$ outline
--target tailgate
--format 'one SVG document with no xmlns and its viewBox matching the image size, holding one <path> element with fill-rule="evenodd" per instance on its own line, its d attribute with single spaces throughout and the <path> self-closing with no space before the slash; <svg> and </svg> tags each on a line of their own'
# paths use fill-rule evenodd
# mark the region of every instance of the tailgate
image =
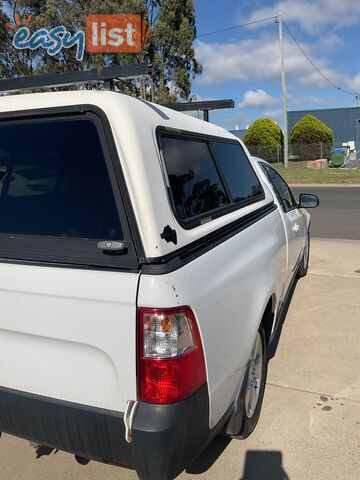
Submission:
<svg viewBox="0 0 360 480">
<path fill-rule="evenodd" d="M 0 318 L 0 386 L 71 402 L 119 411 L 125 411 L 127 400 L 136 400 L 136 294 L 139 275 L 135 273 L 116 272 L 62 268 L 39 267 L 26 265 L 0 264 L 0 303 L 2 312 Z"/>
</svg>

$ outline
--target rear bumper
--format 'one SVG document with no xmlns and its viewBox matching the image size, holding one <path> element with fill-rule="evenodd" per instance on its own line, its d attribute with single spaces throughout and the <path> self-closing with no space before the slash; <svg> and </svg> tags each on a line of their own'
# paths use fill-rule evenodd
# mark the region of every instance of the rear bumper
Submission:
<svg viewBox="0 0 360 480">
<path fill-rule="evenodd" d="M 131 445 L 125 441 L 125 429 L 123 419 L 123 413 L 100 409 L 57 400 L 4 388 L 0 388 L 0 431 L 33 441 L 39 444 L 72 453 L 90 459 L 111 463 L 125 464 L 134 469 L 142 480 L 169 480 L 174 478 L 185 469 L 207 444 L 211 436 L 208 426 L 209 412 L 208 390 L 206 384 L 187 400 L 169 405 L 158 405 L 139 402 L 133 424 Z"/>
</svg>

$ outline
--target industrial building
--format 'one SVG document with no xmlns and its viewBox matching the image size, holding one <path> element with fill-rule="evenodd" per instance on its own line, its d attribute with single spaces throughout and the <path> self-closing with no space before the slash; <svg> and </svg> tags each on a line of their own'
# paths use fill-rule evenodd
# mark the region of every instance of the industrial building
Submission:
<svg viewBox="0 0 360 480">
<path fill-rule="evenodd" d="M 288 116 L 289 132 L 295 124 L 305 116 L 310 114 L 317 118 L 333 130 L 334 138 L 334 146 L 339 147 L 348 142 L 354 142 L 356 150 L 360 151 L 360 107 L 350 107 L 348 108 L 337 108 L 297 111 L 289 111 Z"/>
<path fill-rule="evenodd" d="M 349 107 L 345 108 L 318 109 L 314 110 L 288 111 L 288 127 L 290 132 L 294 125 L 305 116 L 310 114 L 317 118 L 333 130 L 334 138 L 334 146 L 337 147 L 348 145 L 352 151 L 360 152 L 360 107 Z M 230 132 L 239 138 L 242 139 L 247 130 L 245 129 L 231 130 Z"/>
</svg>

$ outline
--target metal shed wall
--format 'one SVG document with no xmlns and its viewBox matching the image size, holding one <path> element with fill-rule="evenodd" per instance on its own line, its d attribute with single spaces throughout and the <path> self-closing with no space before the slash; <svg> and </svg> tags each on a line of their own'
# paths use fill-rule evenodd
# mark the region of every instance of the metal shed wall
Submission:
<svg viewBox="0 0 360 480">
<path fill-rule="evenodd" d="M 355 141 L 358 149 L 360 142 L 360 107 L 352 107 L 348 108 L 320 109 L 316 110 L 294 111 L 288 111 L 289 132 L 293 126 L 306 115 L 310 114 L 317 118 L 333 130 L 334 136 L 334 142 L 335 146 L 341 146 L 343 142 Z"/>
</svg>

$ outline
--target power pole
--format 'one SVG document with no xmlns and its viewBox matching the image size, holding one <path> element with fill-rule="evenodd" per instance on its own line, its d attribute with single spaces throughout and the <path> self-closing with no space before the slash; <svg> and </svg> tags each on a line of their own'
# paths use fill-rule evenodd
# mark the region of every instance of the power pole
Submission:
<svg viewBox="0 0 360 480">
<path fill-rule="evenodd" d="M 284 48 L 283 39 L 282 16 L 280 12 L 277 17 L 277 21 L 279 29 L 279 35 L 280 55 L 281 71 L 282 87 L 283 109 L 284 136 L 284 167 L 288 169 L 288 128 L 287 105 L 287 99 L 286 82 L 285 67 Z"/>
</svg>

